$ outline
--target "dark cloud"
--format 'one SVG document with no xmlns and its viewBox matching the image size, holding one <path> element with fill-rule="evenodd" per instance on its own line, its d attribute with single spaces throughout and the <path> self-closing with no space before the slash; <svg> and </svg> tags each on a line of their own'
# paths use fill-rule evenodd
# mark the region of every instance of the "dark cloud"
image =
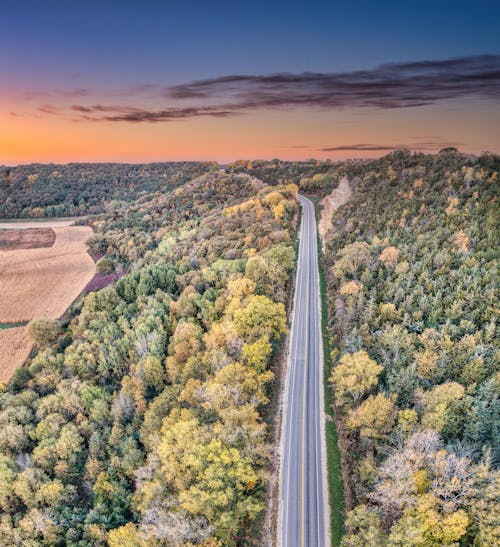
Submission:
<svg viewBox="0 0 500 547">
<path fill-rule="evenodd" d="M 460 143 L 445 141 L 422 141 L 424 142 L 412 143 L 388 144 L 355 144 L 327 147 L 320 148 L 316 151 L 329 152 L 356 151 L 391 151 L 403 149 L 408 149 L 417 151 L 436 150 L 447 147 L 457 147 Z"/>
<path fill-rule="evenodd" d="M 58 113 L 58 109 L 56 107 L 46 104 L 48 105 L 43 105 L 38 108 L 38 112 L 39 111 L 46 114 L 54 115 Z"/>
<path fill-rule="evenodd" d="M 357 144 L 353 144 L 351 145 L 345 145 L 330 147 L 319 148 L 318 151 L 326 152 L 349 151 L 390 151 L 408 147 L 405 145 L 397 145 Z"/>
<path fill-rule="evenodd" d="M 101 105 L 97 104 L 90 107 L 79 105 L 72 105 L 71 110 L 85 114 L 81 117 L 89 121 L 130 122 L 136 123 L 143 122 L 152 122 L 150 123 L 179 120 L 202 116 L 225 117 L 238 114 L 239 113 L 231 108 L 206 106 L 179 108 L 169 108 L 157 111 L 151 111 L 135 107 L 125 106 Z"/>
<path fill-rule="evenodd" d="M 484 55 L 445 60 L 381 65 L 373 70 L 336 73 L 271 74 L 267 76 L 237 75 L 197 81 L 171 87 L 167 93 L 172 99 L 230 99 L 241 109 L 293 107 L 300 106 L 326 108 L 354 107 L 395 108 L 421 106 L 431 104 L 441 100 L 458 98 L 473 95 L 494 98 L 500 98 L 500 55 Z"/>
<path fill-rule="evenodd" d="M 51 94 L 62 98 L 73 98 L 84 97 L 88 96 L 92 94 L 92 90 L 85 88 L 77 88 L 68 90 L 62 89 L 55 89 L 51 91 Z"/>
<path fill-rule="evenodd" d="M 445 100 L 473 97 L 500 99 L 500 55 L 482 55 L 435 61 L 425 61 L 382 65 L 372 70 L 330 73 L 308 73 L 296 74 L 282 73 L 267 75 L 231 75 L 173 86 L 160 91 L 163 97 L 175 101 L 188 101 L 189 107 L 170 106 L 156 110 L 134 106 L 90 106 L 73 105 L 73 110 L 86 115 L 82 118 L 97 121 L 124 122 L 159 122 L 207 116 L 230 116 L 258 109 L 276 109 L 309 108 L 326 110 L 363 107 L 382 109 L 408 108 L 429 105 Z M 161 89 L 151 84 L 141 84 L 130 90 L 132 94 L 150 92 Z"/>
<path fill-rule="evenodd" d="M 93 111 L 92 107 L 88 107 L 80 105 L 72 105 L 71 108 L 71 110 L 78 112 L 84 113 L 88 113 Z"/>
</svg>

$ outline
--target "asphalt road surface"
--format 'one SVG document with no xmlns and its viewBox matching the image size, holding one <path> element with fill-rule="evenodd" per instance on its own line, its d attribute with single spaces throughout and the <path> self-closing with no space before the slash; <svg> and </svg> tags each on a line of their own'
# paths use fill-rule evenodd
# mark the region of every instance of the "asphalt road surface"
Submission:
<svg viewBox="0 0 500 547">
<path fill-rule="evenodd" d="M 313 203 L 306 198 L 298 196 L 302 207 L 302 218 L 292 327 L 290 339 L 289 357 L 284 400 L 284 414 L 281 443 L 280 500 L 278 540 L 281 547 L 312 547 L 329 545 L 328 506 L 326 471 L 326 451 L 324 422 L 323 371 L 319 277 L 317 257 L 317 234 Z"/>
</svg>

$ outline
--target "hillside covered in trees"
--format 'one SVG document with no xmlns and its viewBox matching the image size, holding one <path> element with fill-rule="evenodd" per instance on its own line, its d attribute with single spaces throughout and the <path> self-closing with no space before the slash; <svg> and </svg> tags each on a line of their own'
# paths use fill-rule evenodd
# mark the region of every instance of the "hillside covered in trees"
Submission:
<svg viewBox="0 0 500 547">
<path fill-rule="evenodd" d="M 121 278 L 113 285 L 87 295 L 74 310 L 71 322 L 61 329 L 38 329 L 38 353 L 0 392 L 0 542 L 5 545 L 225 545 L 248 544 L 255 535 L 255 524 L 264 511 L 264 474 L 269 456 L 269 440 L 264 419 L 273 379 L 270 364 L 277 345 L 287 328 L 285 308 L 289 276 L 294 264 L 293 238 L 297 214 L 295 185 L 272 188 L 245 174 L 225 174 L 214 169 L 169 192 L 153 193 L 144 201 L 120 208 L 118 215 L 103 214 L 92 221 L 95 232 L 90 247 L 110 271 L 120 270 Z"/>
<path fill-rule="evenodd" d="M 471 545 L 492 546 L 500 544 L 500 471 L 500 401 L 500 366 L 498 341 L 499 217 L 499 183 L 500 159 L 497 155 L 467 156 L 450 147 L 435 155 L 399 151 L 373 161 L 319 162 L 237 162 L 230 167 L 236 172 L 254 173 L 264 181 L 294 181 L 303 193 L 321 200 L 347 179 L 354 196 L 334 213 L 323 241 L 323 267 L 326 274 L 329 345 L 332 350 L 328 367 L 342 459 L 347 513 L 344 547 L 391 546 Z"/>
<path fill-rule="evenodd" d="M 330 379 L 332 383 L 343 456 L 348 508 L 344 546 L 386 545 L 399 546 L 464 545 L 492 546 L 500 544 L 499 506 L 500 368 L 497 327 L 499 263 L 498 157 L 486 155 L 478 159 L 462 156 L 452 149 L 433 156 L 398 152 L 376 161 L 336 167 L 331 183 L 328 175 L 303 179 L 303 188 L 312 187 L 322 195 L 346 175 L 354 191 L 353 199 L 334 213 L 332 227 L 325 239 L 324 265 L 328 283 L 329 329 L 332 350 Z"/>
<path fill-rule="evenodd" d="M 79 163 L 62 165 L 48 164 L 32 164 L 13 167 L 0 167 L 0 218 L 39 218 L 81 215 L 112 211 L 126 204 L 148 196 L 153 192 L 159 191 L 166 192 L 208 171 L 214 164 L 185 162 L 179 163 L 134 164 L 89 164 Z"/>
</svg>

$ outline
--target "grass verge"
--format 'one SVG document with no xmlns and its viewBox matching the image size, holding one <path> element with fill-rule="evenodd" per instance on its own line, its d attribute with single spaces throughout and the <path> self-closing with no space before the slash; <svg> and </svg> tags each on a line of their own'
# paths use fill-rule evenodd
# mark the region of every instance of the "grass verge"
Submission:
<svg viewBox="0 0 500 547">
<path fill-rule="evenodd" d="M 27 325 L 28 323 L 28 321 L 20 321 L 22 322 L 6 323 L 0 323 L 0 330 L 3 329 L 13 328 Z"/>
<path fill-rule="evenodd" d="M 325 411 L 328 418 L 326 422 L 326 434 L 328 474 L 328 480 L 330 509 L 331 543 L 333 547 L 339 546 L 344 532 L 345 504 L 344 499 L 344 488 L 338 444 L 338 436 L 334 419 L 331 415 L 333 408 L 333 396 L 331 387 L 328 380 L 330 369 L 330 352 L 328 332 L 327 289 L 326 277 L 323 267 L 321 239 L 317 232 L 318 246 L 318 262 L 320 281 L 321 313 L 321 317 L 324 359 L 324 377 Z M 317 224 L 319 214 L 318 205 L 318 198 L 310 197 L 315 206 L 315 216 Z"/>
</svg>

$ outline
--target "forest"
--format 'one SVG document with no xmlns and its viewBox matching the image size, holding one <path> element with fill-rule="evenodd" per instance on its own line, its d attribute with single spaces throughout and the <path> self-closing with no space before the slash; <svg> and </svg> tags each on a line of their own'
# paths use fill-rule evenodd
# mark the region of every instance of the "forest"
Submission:
<svg viewBox="0 0 500 547">
<path fill-rule="evenodd" d="M 494 546 L 500 543 L 499 503 L 500 373 L 497 330 L 499 262 L 498 156 L 467 157 L 451 149 L 434 156 L 398 152 L 376 161 L 337 167 L 332 185 L 326 175 L 304 179 L 302 187 L 321 194 L 346 175 L 355 190 L 353 199 L 334 213 L 332 227 L 324 241 L 324 265 L 328 283 L 329 334 L 332 351 L 330 374 L 343 461 L 347 508 L 345 546 L 385 545 L 398 546 L 465 545 Z"/>
<path fill-rule="evenodd" d="M 286 304 L 289 278 L 294 264 L 293 240 L 297 214 L 296 185 L 270 187 L 245 174 L 228 174 L 218 169 L 203 174 L 168 192 L 149 193 L 149 199 L 122 207 L 117 215 L 102 214 L 91 219 L 95 232 L 89 246 L 105 270 L 122 272 L 118 282 L 81 298 L 68 324 L 39 324 L 31 328 L 38 352 L 0 392 L 0 538 L 6 545 L 247 545 L 264 511 L 264 480 L 270 452 L 265 415 L 272 387 L 271 359 L 287 328 Z"/>
<path fill-rule="evenodd" d="M 348 179 L 354 197 L 333 213 L 331 227 L 323 238 L 322 264 L 327 280 L 328 343 L 331 350 L 328 372 L 334 403 L 329 411 L 335 420 L 339 437 L 346 506 L 346 532 L 341 544 L 345 547 L 376 545 L 415 547 L 463 545 L 495 546 L 500 544 L 500 446 L 500 365 L 497 326 L 500 234 L 499 185 L 500 157 L 488 153 L 476 158 L 448 147 L 436 155 L 398 151 L 379 159 L 338 162 L 236 162 L 230 167 L 236 172 L 254 173 L 266 182 L 287 180 L 298 184 L 301 192 L 319 201 L 335 189 L 341 180 Z"/>
<path fill-rule="evenodd" d="M 499 210 L 498 205 L 500 157 L 486 153 L 477 157 L 446 149 L 435 155 L 398 151 L 379 159 L 338 162 L 238 161 L 228 165 L 194 164 L 31 166 L 0 169 L 0 216 L 29 217 L 71 214 L 95 229 L 88 246 L 100 271 L 116 281 L 79 299 L 63 322 L 39 329 L 36 353 L 0 391 L 0 536 L 6 545 L 142 546 L 173 545 L 236 546 L 257 544 L 266 502 L 266 475 L 272 447 L 267 417 L 277 384 L 273 378 L 276 356 L 286 334 L 298 215 L 297 191 L 319 202 L 346 177 L 352 189 L 352 199 L 333 213 L 331 226 L 322 240 L 330 353 L 327 374 L 334 402 L 327 410 L 338 430 L 346 504 L 344 547 L 383 545 L 406 547 L 477 545 L 492 546 L 500 544 L 499 502 L 500 364 L 498 348 Z"/>
<path fill-rule="evenodd" d="M 12 167 L 0 166 L 0 218 L 41 218 L 85 215 L 112 211 L 124 205 L 148 196 L 151 192 L 160 191 L 166 192 L 210 170 L 212 163 L 180 163 L 132 164 L 92 164 L 76 163 L 63 165 L 49 164 L 34 164 Z"/>
</svg>

